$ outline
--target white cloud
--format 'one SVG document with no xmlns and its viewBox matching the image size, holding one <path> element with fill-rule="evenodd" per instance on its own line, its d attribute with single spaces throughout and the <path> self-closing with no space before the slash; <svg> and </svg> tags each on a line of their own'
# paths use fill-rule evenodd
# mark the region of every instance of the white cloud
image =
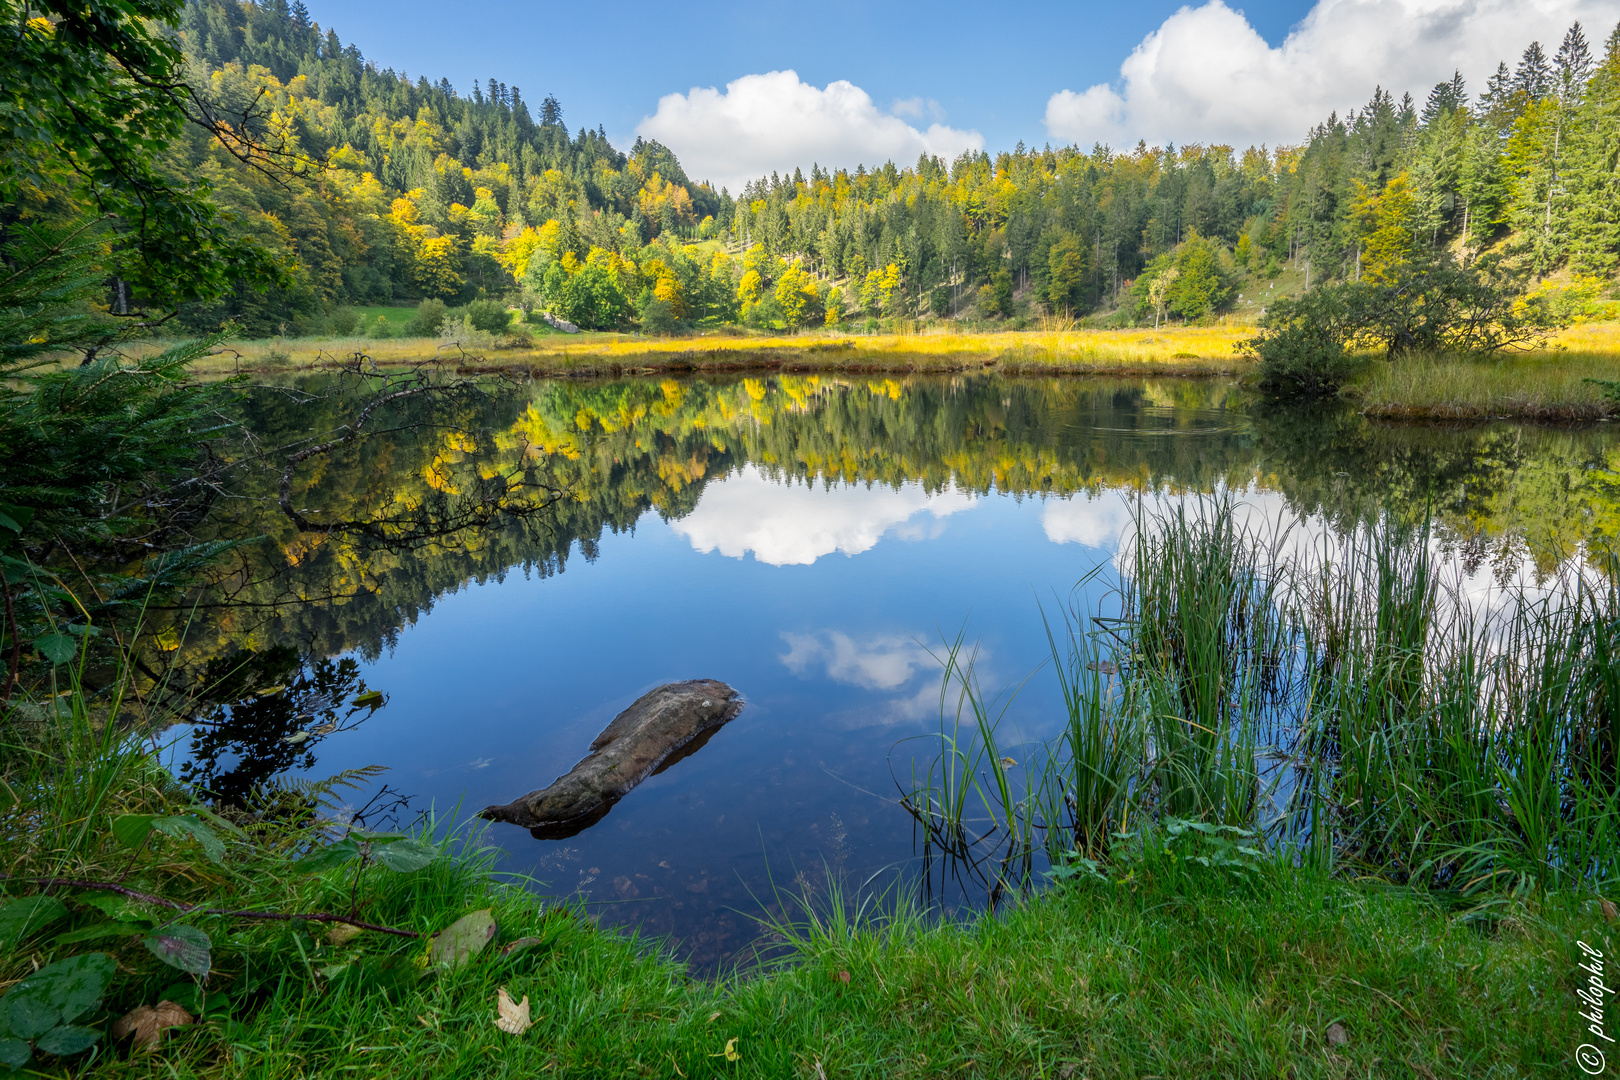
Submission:
<svg viewBox="0 0 1620 1080">
<path fill-rule="evenodd" d="M 689 176 L 729 187 L 734 195 L 747 182 L 774 171 L 787 171 L 816 162 L 829 167 L 879 166 L 889 159 L 902 166 L 912 164 L 923 153 L 952 159 L 966 149 L 982 149 L 985 140 L 977 132 L 955 129 L 938 122 L 937 103 L 920 99 L 897 102 L 893 111 L 920 119 L 927 112 L 935 121 L 922 131 L 893 114 L 881 111 L 863 89 L 841 79 L 820 88 L 802 81 L 793 70 L 746 75 L 727 84 L 723 92 L 712 87 L 665 95 L 659 100 L 656 112 L 640 121 L 636 134 L 661 142 L 675 151 Z"/>
<path fill-rule="evenodd" d="M 887 534 L 910 540 L 937 537 L 946 517 L 977 504 L 973 496 L 949 489 L 931 495 L 913 483 L 898 488 L 839 485 L 826 489 L 806 484 L 772 480 L 752 465 L 729 477 L 707 485 L 696 509 L 670 527 L 700 552 L 720 551 L 724 555 L 740 559 L 751 550 L 758 561 L 772 565 L 808 565 L 835 551 L 851 556 L 869 550 Z"/>
<path fill-rule="evenodd" d="M 1459 69 L 1476 95 L 1501 60 L 1512 66 L 1525 46 L 1538 39 L 1550 55 L 1572 21 L 1582 21 L 1590 41 L 1603 41 L 1618 14 L 1613 0 L 1320 0 L 1279 46 L 1271 47 L 1238 11 L 1217 0 L 1182 8 L 1146 37 L 1121 65 L 1119 83 L 1054 94 L 1047 103 L 1045 122 L 1052 137 L 1086 146 L 1095 141 L 1130 147 L 1137 141 L 1227 143 L 1240 147 L 1256 143 L 1297 143 L 1333 110 L 1341 114 L 1368 101 L 1375 85 L 1422 100 L 1429 88 Z"/>
</svg>

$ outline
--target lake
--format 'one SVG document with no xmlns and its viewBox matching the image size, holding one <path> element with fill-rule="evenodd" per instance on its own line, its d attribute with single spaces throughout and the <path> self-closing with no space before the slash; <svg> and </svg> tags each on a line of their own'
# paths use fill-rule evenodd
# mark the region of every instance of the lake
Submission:
<svg viewBox="0 0 1620 1080">
<path fill-rule="evenodd" d="M 410 824 L 425 810 L 459 822 L 564 774 L 617 712 L 658 683 L 718 678 L 743 694 L 743 713 L 690 756 L 640 784 L 595 825 L 565 840 L 541 840 L 509 824 L 485 827 L 500 869 L 553 896 L 578 898 L 599 921 L 667 939 L 695 971 L 712 972 L 750 957 L 761 913 L 791 911 L 790 898 L 921 890 L 947 908 L 983 902 L 973 883 L 922 862 L 911 818 L 897 801 L 915 766 L 937 752 L 943 655 L 956 639 L 975 655 L 977 677 L 1007 705 L 1000 743 L 1011 751 L 1059 733 L 1062 711 L 1043 619 L 1114 606 L 1118 549 L 1140 501 L 1230 490 L 1253 516 L 1339 530 L 1378 512 L 1435 513 L 1440 544 L 1471 580 L 1547 575 L 1590 540 L 1620 531 L 1620 447 L 1609 427 L 1379 427 L 1344 409 L 1304 410 L 1269 405 L 1224 382 L 1180 380 L 855 379 L 779 374 L 707 380 L 499 381 L 408 396 L 377 412 L 362 436 L 290 469 L 287 505 L 310 527 L 300 530 L 277 503 L 282 455 L 243 469 L 220 535 L 263 537 L 240 548 L 193 620 L 179 656 L 203 703 L 198 727 L 173 733 L 175 762 L 188 780 L 237 800 L 259 782 L 386 766 L 338 793 L 369 825 Z M 325 375 L 250 392 L 242 408 L 264 446 L 289 446 L 352 422 L 377 386 Z M 353 712 L 339 705 L 364 689 L 381 691 L 385 703 Z"/>
</svg>

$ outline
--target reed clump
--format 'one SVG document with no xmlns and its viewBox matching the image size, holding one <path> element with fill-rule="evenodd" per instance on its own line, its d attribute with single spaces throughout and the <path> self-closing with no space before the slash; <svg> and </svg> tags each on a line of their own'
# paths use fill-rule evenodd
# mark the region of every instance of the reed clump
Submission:
<svg viewBox="0 0 1620 1080">
<path fill-rule="evenodd" d="M 958 719 L 940 737 L 943 750 L 912 784 L 905 801 L 940 852 L 978 866 L 997 889 L 1027 884 L 1034 861 L 1097 866 L 1139 850 L 1147 833 L 1220 839 L 1291 861 L 1467 894 L 1483 890 L 1603 889 L 1620 873 L 1620 604 L 1613 559 L 1593 557 L 1549 591 L 1504 590 L 1484 604 L 1447 585 L 1427 528 L 1384 517 L 1340 537 L 1305 543 L 1287 529 L 1245 523 L 1230 495 L 1140 513 L 1113 617 L 1066 611 L 1061 633 L 1048 633 L 1067 712 L 1065 735 L 1039 749 L 1024 787 L 1007 783 L 996 721 L 959 650 L 949 650 L 947 668 Z"/>
</svg>

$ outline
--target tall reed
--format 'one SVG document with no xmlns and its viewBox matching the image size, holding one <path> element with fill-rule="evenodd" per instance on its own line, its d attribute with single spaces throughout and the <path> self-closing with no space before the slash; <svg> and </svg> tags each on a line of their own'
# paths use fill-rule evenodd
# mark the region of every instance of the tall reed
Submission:
<svg viewBox="0 0 1620 1080">
<path fill-rule="evenodd" d="M 995 722 L 953 727 L 934 766 L 943 793 L 924 832 L 954 839 L 953 855 L 971 858 L 977 849 L 958 812 L 975 786 L 986 785 L 978 804 L 991 816 L 978 837 L 998 837 L 997 871 L 1029 874 L 1029 851 L 1105 859 L 1130 822 L 1143 829 L 1173 818 L 1252 830 L 1280 853 L 1390 878 L 1467 892 L 1487 887 L 1602 886 L 1614 878 L 1620 858 L 1620 601 L 1615 560 L 1594 554 L 1545 594 L 1508 590 L 1493 611 L 1449 584 L 1428 526 L 1382 517 L 1311 545 L 1289 545 L 1288 529 L 1245 525 L 1231 494 L 1139 511 L 1118 591 L 1123 615 L 1112 620 L 1066 613 L 1060 630 L 1046 627 L 1066 715 L 1064 735 L 1036 753 L 1023 790 L 1008 784 L 1004 770 L 961 767 L 1000 761 Z M 975 682 L 957 679 L 962 709 L 984 716 Z"/>
</svg>

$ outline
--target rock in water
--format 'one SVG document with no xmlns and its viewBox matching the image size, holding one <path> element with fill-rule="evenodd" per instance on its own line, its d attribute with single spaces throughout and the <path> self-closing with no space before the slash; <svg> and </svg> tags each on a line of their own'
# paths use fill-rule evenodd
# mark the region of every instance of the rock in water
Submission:
<svg viewBox="0 0 1620 1080">
<path fill-rule="evenodd" d="M 641 781 L 698 749 L 717 729 L 735 718 L 744 705 L 737 692 L 726 684 L 715 680 L 694 680 L 662 685 L 648 692 L 619 714 L 591 744 L 591 752 L 569 771 L 546 788 L 533 791 L 508 804 L 486 807 L 480 817 L 527 827 L 539 838 L 565 838 L 600 820 L 618 800 Z"/>
</svg>

